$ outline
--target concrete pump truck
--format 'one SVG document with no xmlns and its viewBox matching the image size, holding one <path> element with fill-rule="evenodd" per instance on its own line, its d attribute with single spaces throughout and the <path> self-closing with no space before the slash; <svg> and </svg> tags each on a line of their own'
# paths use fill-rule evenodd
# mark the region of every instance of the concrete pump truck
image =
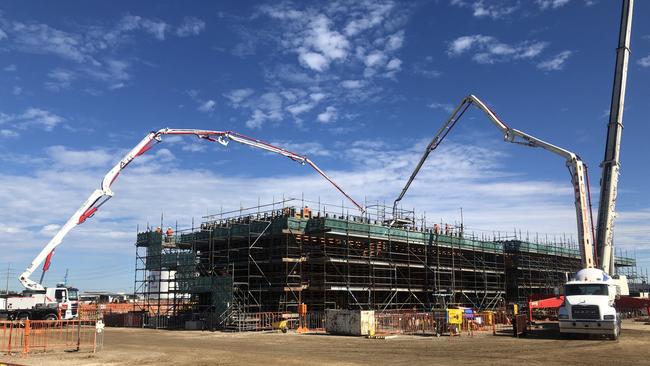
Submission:
<svg viewBox="0 0 650 366">
<path fill-rule="evenodd" d="M 629 53 L 633 0 L 624 0 L 622 13 L 610 118 L 602 179 L 599 210 L 597 252 L 599 256 L 595 256 L 593 224 L 587 167 L 577 154 L 544 141 L 518 130 L 509 127 L 484 103 L 475 96 L 471 95 L 463 99 L 427 146 L 424 153 L 393 206 L 393 222 L 398 222 L 397 205 L 404 196 L 431 152 L 436 149 L 471 105 L 478 107 L 503 134 L 505 141 L 531 147 L 538 147 L 563 157 L 569 170 L 574 191 L 578 239 L 580 250 L 582 267 L 564 287 L 564 301 L 558 312 L 560 334 L 567 335 L 576 333 L 604 335 L 616 340 L 621 332 L 621 318 L 615 306 L 616 300 L 621 296 L 629 295 L 627 278 L 614 275 L 613 225 L 618 177 L 620 138 L 622 130 L 622 118 Z"/>
<path fill-rule="evenodd" d="M 53 252 L 61 244 L 64 237 L 75 227 L 82 224 L 89 218 L 93 217 L 100 207 L 113 197 L 114 193 L 111 187 L 122 171 L 134 160 L 161 142 L 163 137 L 168 135 L 195 136 L 205 141 L 217 142 L 224 146 L 234 142 L 283 156 L 302 165 L 308 165 L 313 169 L 358 208 L 362 214 L 366 209 L 358 203 L 317 166 L 313 161 L 306 157 L 274 145 L 231 131 L 220 131 L 189 129 L 173 129 L 165 128 L 148 134 L 117 163 L 104 177 L 99 188 L 93 191 L 89 198 L 77 210 L 59 230 L 35 258 L 27 269 L 20 275 L 19 280 L 26 290 L 19 296 L 6 296 L 0 299 L 0 316 L 4 315 L 11 319 L 37 319 L 54 320 L 59 318 L 72 319 L 77 317 L 78 301 L 78 293 L 77 289 L 60 285 L 47 288 L 42 284 L 43 276 L 39 282 L 29 278 L 44 260 L 43 275 L 49 267 Z"/>
</svg>

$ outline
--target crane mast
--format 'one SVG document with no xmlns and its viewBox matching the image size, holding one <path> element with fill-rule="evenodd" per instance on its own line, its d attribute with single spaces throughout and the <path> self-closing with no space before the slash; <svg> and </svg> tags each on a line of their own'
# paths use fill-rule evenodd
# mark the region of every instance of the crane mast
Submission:
<svg viewBox="0 0 650 366">
<path fill-rule="evenodd" d="M 602 174 L 600 188 L 596 241 L 601 267 L 607 274 L 614 274 L 613 231 L 614 227 L 615 211 L 620 164 L 620 145 L 623 126 L 623 117 L 628 65 L 630 50 L 630 40 L 634 0 L 624 0 L 622 10 L 613 87 L 604 159 L 602 163 Z"/>
<path fill-rule="evenodd" d="M 167 128 L 156 131 L 152 131 L 148 134 L 117 163 L 103 178 L 100 189 L 94 190 L 89 197 L 82 205 L 68 220 L 35 258 L 30 265 L 19 277 L 22 284 L 27 290 L 44 291 L 43 285 L 29 278 L 39 265 L 51 255 L 56 247 L 61 244 L 64 237 L 75 227 L 81 224 L 94 215 L 98 209 L 114 195 L 111 186 L 117 178 L 122 170 L 126 168 L 132 161 L 152 148 L 156 143 L 161 142 L 164 135 L 192 135 L 211 142 L 217 142 L 225 146 L 231 141 L 275 153 L 288 158 L 303 165 L 308 165 L 312 168 L 330 183 L 354 205 L 363 213 L 366 209 L 358 203 L 307 157 L 250 137 L 231 131 L 218 131 L 191 129 L 172 129 Z"/>
<path fill-rule="evenodd" d="M 590 212 L 588 208 L 588 200 L 586 176 L 586 166 L 576 154 L 516 129 L 511 128 L 499 119 L 497 115 L 478 98 L 472 94 L 463 99 L 453 111 L 451 115 L 438 131 L 426 148 L 421 158 L 398 197 L 394 202 L 393 211 L 394 223 L 398 215 L 397 206 L 404 196 L 431 152 L 437 148 L 471 105 L 474 105 L 486 114 L 488 118 L 504 135 L 504 141 L 531 147 L 538 147 L 561 156 L 566 159 L 566 164 L 571 175 L 571 179 L 574 189 L 574 193 L 577 222 L 578 236 L 583 268 L 593 268 L 595 264 L 594 257 L 593 234 L 591 227 Z"/>
</svg>

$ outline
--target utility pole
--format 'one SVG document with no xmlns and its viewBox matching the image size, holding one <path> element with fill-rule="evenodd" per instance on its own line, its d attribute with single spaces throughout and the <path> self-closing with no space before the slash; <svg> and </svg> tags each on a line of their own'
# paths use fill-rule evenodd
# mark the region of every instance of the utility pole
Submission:
<svg viewBox="0 0 650 366">
<path fill-rule="evenodd" d="M 633 0 L 623 0 L 618 44 L 616 58 L 615 75 L 614 79 L 604 160 L 601 165 L 602 171 L 600 186 L 599 208 L 596 240 L 598 256 L 602 270 L 613 276 L 614 272 L 613 231 L 615 210 L 620 164 L 620 145 L 623 126 L 623 114 L 629 56 L 630 52 L 630 39 L 632 23 Z"/>
<path fill-rule="evenodd" d="M 6 272 L 6 278 L 5 291 L 5 295 L 8 295 L 9 283 L 9 278 L 14 275 L 14 271 L 11 268 L 11 263 L 8 263 L 7 269 Z"/>
<path fill-rule="evenodd" d="M 68 275 L 69 273 L 69 269 L 66 269 L 66 270 L 64 278 L 64 286 L 67 286 Z"/>
</svg>

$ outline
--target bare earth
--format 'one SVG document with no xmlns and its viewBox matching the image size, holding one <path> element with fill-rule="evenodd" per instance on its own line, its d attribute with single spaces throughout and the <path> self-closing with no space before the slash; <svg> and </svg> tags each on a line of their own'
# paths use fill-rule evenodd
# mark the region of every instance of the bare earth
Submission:
<svg viewBox="0 0 650 366">
<path fill-rule="evenodd" d="M 373 364 L 408 365 L 564 365 L 650 365 L 650 325 L 628 321 L 624 323 L 622 336 L 618 342 L 598 339 L 560 340 L 556 330 L 538 332 L 527 338 L 518 339 L 505 335 L 483 335 L 475 337 L 431 337 L 401 336 L 383 340 L 313 334 L 249 333 L 239 334 L 190 331 L 172 331 L 120 328 L 106 328 L 104 350 L 95 354 L 58 352 L 31 355 L 27 358 L 0 356 L 0 362 L 34 365 L 174 365 L 182 364 L 203 365 L 363 365 Z"/>
</svg>

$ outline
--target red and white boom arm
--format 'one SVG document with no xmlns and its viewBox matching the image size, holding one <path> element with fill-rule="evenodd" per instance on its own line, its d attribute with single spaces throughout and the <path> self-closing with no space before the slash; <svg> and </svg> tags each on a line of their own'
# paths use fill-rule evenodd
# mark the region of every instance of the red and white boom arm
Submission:
<svg viewBox="0 0 650 366">
<path fill-rule="evenodd" d="M 462 100 L 445 123 L 438 131 L 426 149 L 418 164 L 395 202 L 393 208 L 393 216 L 397 216 L 397 205 L 403 197 L 431 152 L 436 149 L 469 107 L 473 104 L 486 114 L 491 122 L 503 133 L 505 141 L 531 147 L 538 147 L 564 157 L 571 176 L 574 192 L 578 232 L 583 268 L 591 268 L 595 266 L 594 260 L 593 233 L 591 229 L 590 213 L 587 200 L 586 167 L 580 158 L 574 153 L 539 139 L 516 129 L 511 128 L 498 118 L 495 113 L 474 95 L 469 95 Z"/>
<path fill-rule="evenodd" d="M 105 176 L 101 184 L 101 188 L 95 190 L 83 204 L 68 220 L 35 258 L 30 265 L 19 277 L 22 284 L 26 289 L 39 291 L 44 290 L 43 285 L 30 279 L 31 274 L 62 241 L 65 236 L 76 226 L 81 224 L 94 215 L 98 209 L 114 195 L 111 186 L 122 170 L 136 158 L 151 149 L 156 143 L 161 142 L 163 135 L 193 135 L 212 142 L 218 142 L 225 146 L 231 141 L 279 154 L 299 163 L 309 165 L 324 178 L 329 182 L 355 206 L 363 213 L 366 209 L 359 204 L 318 167 L 315 163 L 305 156 L 300 155 L 274 145 L 230 131 L 220 131 L 185 129 L 171 129 L 167 128 L 156 131 L 152 131 L 145 137 L 116 164 Z"/>
</svg>

